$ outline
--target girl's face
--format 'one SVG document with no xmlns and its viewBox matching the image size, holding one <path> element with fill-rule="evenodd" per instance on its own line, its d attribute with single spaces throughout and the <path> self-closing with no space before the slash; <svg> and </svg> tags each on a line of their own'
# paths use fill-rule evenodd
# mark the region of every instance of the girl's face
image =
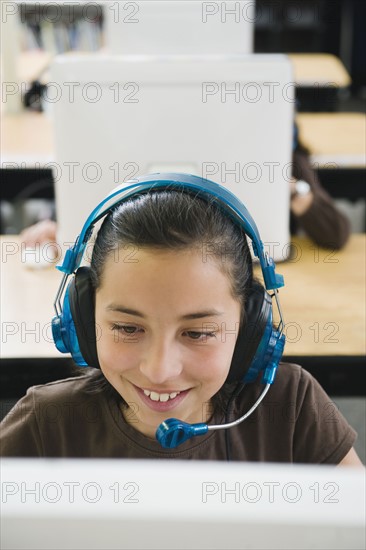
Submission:
<svg viewBox="0 0 366 550">
<path fill-rule="evenodd" d="M 158 425 L 168 417 L 175 417 L 190 423 L 206 422 L 212 413 L 210 402 L 212 397 L 222 386 L 228 374 L 239 328 L 241 305 L 232 295 L 229 277 L 219 269 L 217 261 L 203 256 L 196 250 L 171 251 L 143 248 L 136 251 L 131 248 L 109 256 L 103 271 L 101 284 L 96 293 L 97 350 L 102 373 L 128 404 L 128 409 L 124 410 L 125 419 L 139 431 L 153 438 Z"/>
</svg>

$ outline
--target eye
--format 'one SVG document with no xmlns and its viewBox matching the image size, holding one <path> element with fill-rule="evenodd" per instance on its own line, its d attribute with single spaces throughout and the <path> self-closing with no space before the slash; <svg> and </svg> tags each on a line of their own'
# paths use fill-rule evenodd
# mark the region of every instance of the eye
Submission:
<svg viewBox="0 0 366 550">
<path fill-rule="evenodd" d="M 135 335 L 139 332 L 142 332 L 142 329 L 136 326 L 132 325 L 127 325 L 113 324 L 111 328 L 113 330 L 111 331 L 116 331 L 127 336 L 131 336 Z"/>
<path fill-rule="evenodd" d="M 199 341 L 199 340 L 204 341 L 209 338 L 215 337 L 215 332 L 211 332 L 191 331 L 186 331 L 185 333 L 190 339 L 194 340 Z"/>
</svg>

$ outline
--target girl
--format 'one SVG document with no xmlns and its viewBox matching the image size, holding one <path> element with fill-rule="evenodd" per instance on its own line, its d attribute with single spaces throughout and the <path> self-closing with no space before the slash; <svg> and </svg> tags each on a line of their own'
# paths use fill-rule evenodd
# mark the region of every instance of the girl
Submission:
<svg viewBox="0 0 366 550">
<path fill-rule="evenodd" d="M 272 261 L 265 257 L 256 227 L 245 207 L 227 190 L 201 178 L 179 174 L 158 174 L 128 182 L 99 205 L 88 219 L 76 244 L 66 257 L 60 269 L 66 273 L 59 295 L 63 292 L 68 275 L 76 271 L 67 289 L 62 307 L 53 323 L 55 343 L 61 351 L 70 351 L 79 364 L 88 365 L 79 376 L 31 388 L 2 422 L 1 450 L 3 456 L 164 458 L 218 460 L 361 464 L 353 448 L 355 433 L 311 375 L 296 365 L 281 363 L 273 384 L 284 341 L 281 329 L 273 329 L 271 299 L 262 285 L 255 280 L 247 236 L 252 240 L 255 254 L 259 257 L 266 287 L 273 290 L 282 285 L 281 276 L 276 275 Z M 90 268 L 78 268 L 94 223 L 106 214 L 95 241 Z M 169 415 L 178 418 L 183 431 L 170 433 Z M 233 427 L 225 430 L 219 427 L 233 421 Z M 252 412 L 247 421 L 235 423 L 248 413 Z M 186 432 L 183 423 L 197 426 Z M 112 196 L 113 205 L 102 210 Z M 160 443 L 154 437 L 159 425 Z M 191 438 L 194 433 L 204 434 Z"/>
</svg>

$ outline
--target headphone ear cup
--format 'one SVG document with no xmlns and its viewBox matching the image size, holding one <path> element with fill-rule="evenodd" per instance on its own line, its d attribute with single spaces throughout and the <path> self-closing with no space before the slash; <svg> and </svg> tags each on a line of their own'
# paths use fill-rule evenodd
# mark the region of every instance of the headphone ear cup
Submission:
<svg viewBox="0 0 366 550">
<path fill-rule="evenodd" d="M 70 294 L 73 294 L 74 281 L 74 277 L 73 277 L 66 289 L 62 305 L 61 313 L 52 319 L 52 331 L 53 339 L 58 350 L 63 353 L 70 353 L 77 364 L 81 366 L 88 366 L 81 352 L 76 328 L 70 303 Z"/>
<path fill-rule="evenodd" d="M 259 283 L 254 281 L 251 289 L 246 298 L 245 305 L 245 316 L 242 328 L 240 328 L 236 344 L 228 377 L 226 382 L 245 381 L 246 376 L 251 366 L 265 332 L 268 322 L 269 316 L 272 320 L 272 302 L 270 297 L 264 287 Z"/>
<path fill-rule="evenodd" d="M 272 383 L 274 379 L 277 367 L 281 359 L 283 353 L 285 342 L 285 336 L 273 328 L 272 302 L 271 298 L 265 288 L 259 282 L 254 282 L 250 292 L 246 300 L 245 310 L 246 316 L 242 327 L 239 332 L 227 381 L 228 382 L 240 381 L 245 383 L 254 381 L 262 370 L 264 383 Z"/>
<path fill-rule="evenodd" d="M 96 346 L 95 306 L 94 301 L 94 290 L 91 282 L 90 267 L 82 267 L 77 270 L 73 279 L 69 286 L 68 295 L 70 309 L 73 320 L 79 348 L 79 354 L 84 362 L 80 362 L 77 357 L 73 355 L 74 360 L 80 365 L 85 366 L 91 366 L 96 368 L 100 368 Z"/>
</svg>

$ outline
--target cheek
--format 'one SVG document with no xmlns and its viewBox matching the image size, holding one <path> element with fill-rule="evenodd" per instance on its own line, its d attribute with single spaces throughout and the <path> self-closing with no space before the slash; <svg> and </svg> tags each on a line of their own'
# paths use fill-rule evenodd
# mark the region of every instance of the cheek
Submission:
<svg viewBox="0 0 366 550">
<path fill-rule="evenodd" d="M 234 347 L 233 345 L 227 342 L 211 348 L 207 348 L 198 362 L 195 362 L 195 369 L 196 377 L 200 379 L 204 383 L 221 386 L 225 381 L 230 368 Z"/>
<path fill-rule="evenodd" d="M 133 346 L 128 344 L 119 342 L 116 336 L 111 332 L 104 332 L 97 342 L 97 352 L 100 365 L 103 372 L 115 373 L 117 374 L 129 369 L 136 365 L 137 361 L 137 356 L 136 351 Z"/>
</svg>

